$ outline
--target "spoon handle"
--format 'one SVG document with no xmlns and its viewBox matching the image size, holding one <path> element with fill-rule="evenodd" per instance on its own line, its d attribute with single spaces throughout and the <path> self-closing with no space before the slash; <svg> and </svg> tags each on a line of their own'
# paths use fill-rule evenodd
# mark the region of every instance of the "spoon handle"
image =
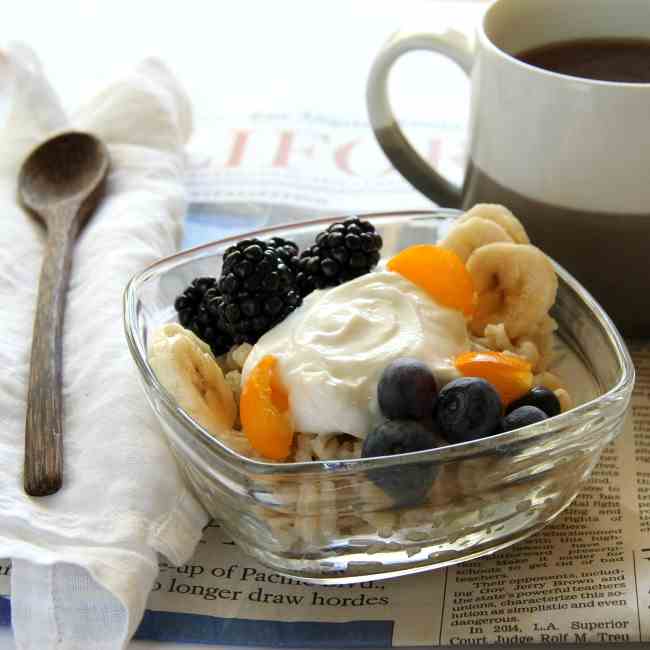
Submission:
<svg viewBox="0 0 650 650">
<path fill-rule="evenodd" d="M 62 337 L 65 302 L 72 258 L 72 250 L 76 232 L 65 219 L 51 219 L 48 231 L 48 238 L 40 275 L 38 298 L 33 333 L 26 418 L 25 443 L 24 488 L 29 496 L 44 496 L 56 493 L 61 486 L 63 462 L 62 415 Z"/>
</svg>

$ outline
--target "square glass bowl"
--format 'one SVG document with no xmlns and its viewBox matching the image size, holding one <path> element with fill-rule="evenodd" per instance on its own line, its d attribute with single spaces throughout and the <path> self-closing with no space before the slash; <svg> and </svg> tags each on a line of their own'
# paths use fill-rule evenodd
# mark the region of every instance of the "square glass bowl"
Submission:
<svg viewBox="0 0 650 650">
<path fill-rule="evenodd" d="M 275 571 L 309 582 L 338 584 L 403 575 L 461 562 L 503 549 L 542 528 L 571 503 L 595 465 L 602 449 L 620 433 L 634 383 L 634 368 L 622 338 L 606 314 L 580 284 L 558 265 L 559 293 L 552 314 L 559 324 L 558 337 L 582 372 L 579 384 L 568 388 L 581 402 L 577 407 L 547 421 L 485 439 L 431 450 L 378 458 L 287 463 L 260 462 L 236 454 L 191 419 L 160 384 L 147 360 L 148 337 L 158 327 L 177 318 L 172 302 L 196 276 L 218 276 L 224 251 L 244 235 L 201 246 L 159 261 L 134 277 L 125 290 L 124 318 L 127 339 L 148 400 L 158 416 L 177 461 L 201 503 L 244 551 Z M 439 211 L 363 215 L 372 221 L 384 240 L 383 258 L 416 243 L 434 243 L 446 233 L 457 211 Z M 425 501 L 411 504 L 392 501 L 368 476 L 385 475 L 433 471 L 436 477 Z M 246 234 L 264 239 L 276 236 L 291 239 L 302 248 L 311 244 L 317 233 L 337 219 L 325 219 Z"/>
</svg>

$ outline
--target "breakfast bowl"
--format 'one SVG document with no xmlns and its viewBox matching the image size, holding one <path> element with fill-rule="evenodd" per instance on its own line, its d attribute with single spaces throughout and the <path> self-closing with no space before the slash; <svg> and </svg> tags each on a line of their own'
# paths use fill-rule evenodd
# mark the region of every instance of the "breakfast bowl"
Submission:
<svg viewBox="0 0 650 650">
<path fill-rule="evenodd" d="M 415 573 L 480 557 L 505 548 L 534 533 L 552 521 L 571 503 L 589 477 L 603 449 L 621 432 L 634 382 L 634 369 L 624 343 L 610 319 L 586 290 L 562 268 L 555 264 L 559 285 L 551 315 L 556 320 L 559 369 L 571 390 L 575 406 L 557 416 L 518 429 L 475 440 L 420 451 L 359 459 L 342 452 L 326 459 L 297 462 L 274 462 L 245 456 L 228 444 L 228 436 L 215 436 L 190 416 L 160 382 L 147 356 L 153 331 L 178 319 L 173 303 L 194 278 L 219 275 L 225 250 L 243 238 L 289 238 L 301 247 L 310 245 L 317 233 L 337 219 L 323 219 L 253 232 L 193 248 L 157 262 L 133 278 L 125 290 L 124 311 L 126 337 L 147 399 L 158 417 L 178 464 L 200 502 L 242 550 L 274 571 L 314 584 L 345 584 Z M 459 212 L 451 210 L 363 215 L 383 238 L 383 255 L 390 256 L 412 245 L 438 242 L 449 230 Z M 409 484 L 428 483 L 420 498 L 408 499 L 381 488 L 407 478 Z"/>
</svg>

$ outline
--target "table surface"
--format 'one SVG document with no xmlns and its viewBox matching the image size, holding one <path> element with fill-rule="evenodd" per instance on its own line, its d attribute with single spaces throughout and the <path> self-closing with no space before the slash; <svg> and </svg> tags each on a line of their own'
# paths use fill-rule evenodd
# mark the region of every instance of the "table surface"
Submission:
<svg viewBox="0 0 650 650">
<path fill-rule="evenodd" d="M 35 49 L 66 107 L 73 110 L 141 59 L 154 55 L 163 59 L 186 87 L 194 105 L 196 133 L 212 116 L 265 111 L 316 110 L 321 113 L 345 114 L 360 119 L 365 119 L 365 80 L 374 56 L 386 39 L 398 29 L 441 30 L 450 27 L 470 34 L 483 9 L 484 0 L 411 0 L 407 3 L 378 0 L 331 0 L 322 3 L 279 0 L 272 2 L 245 0 L 219 3 L 190 0 L 175 3 L 145 0 L 112 0 L 109 4 L 72 0 L 49 3 L 22 0 L 3 15 L 3 34 L 12 40 L 23 41 Z M 402 82 L 396 73 L 394 106 L 396 113 L 414 119 L 431 119 L 439 91 L 434 84 Z M 204 649 L 209 646 L 132 642 L 132 650 Z M 423 75 L 430 73 L 431 55 L 413 54 L 411 65 L 419 65 Z M 0 627 L 0 650 L 15 648 L 10 631 Z M 69 29 L 52 29 L 54 25 L 70 25 Z M 192 146 L 200 148 L 201 142 L 194 140 Z"/>
</svg>

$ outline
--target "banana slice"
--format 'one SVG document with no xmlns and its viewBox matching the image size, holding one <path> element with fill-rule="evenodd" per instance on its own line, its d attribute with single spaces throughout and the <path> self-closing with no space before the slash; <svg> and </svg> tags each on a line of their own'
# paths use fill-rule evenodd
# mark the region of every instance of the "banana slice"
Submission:
<svg viewBox="0 0 650 650">
<path fill-rule="evenodd" d="M 477 204 L 468 211 L 459 217 L 456 223 L 461 224 L 473 218 L 479 218 L 496 223 L 503 228 L 515 243 L 522 244 L 529 244 L 530 240 L 522 224 L 509 209 L 504 206 L 497 204 Z"/>
<path fill-rule="evenodd" d="M 552 372 L 548 371 L 544 371 L 541 373 L 535 374 L 533 378 L 533 386 L 543 386 L 554 392 L 557 390 L 565 388 L 559 376 Z"/>
<path fill-rule="evenodd" d="M 236 416 L 236 407 L 232 392 L 208 345 L 190 331 L 177 324 L 168 324 L 163 326 L 154 333 L 149 346 L 149 361 L 158 379 L 165 388 L 176 400 L 183 410 L 213 435 L 218 435 L 227 429 L 232 429 Z"/>
<path fill-rule="evenodd" d="M 483 246 L 474 251 L 467 262 L 467 267 L 472 277 L 478 296 L 477 306 L 471 322 L 471 329 L 475 335 L 483 336 L 487 324 L 503 322 L 509 338 L 514 339 L 534 330 L 546 315 L 555 301 L 558 284 L 554 269 L 549 259 L 541 250 L 531 245 L 498 242 Z"/>
<path fill-rule="evenodd" d="M 441 246 L 453 251 L 465 262 L 477 248 L 494 242 L 514 242 L 512 238 L 503 227 L 496 222 L 478 216 L 464 220 L 453 227 L 445 239 L 440 242 Z"/>
<path fill-rule="evenodd" d="M 555 394 L 560 404 L 561 412 L 563 413 L 573 408 L 573 401 L 571 397 L 565 389 L 561 388 L 554 391 Z"/>
</svg>

